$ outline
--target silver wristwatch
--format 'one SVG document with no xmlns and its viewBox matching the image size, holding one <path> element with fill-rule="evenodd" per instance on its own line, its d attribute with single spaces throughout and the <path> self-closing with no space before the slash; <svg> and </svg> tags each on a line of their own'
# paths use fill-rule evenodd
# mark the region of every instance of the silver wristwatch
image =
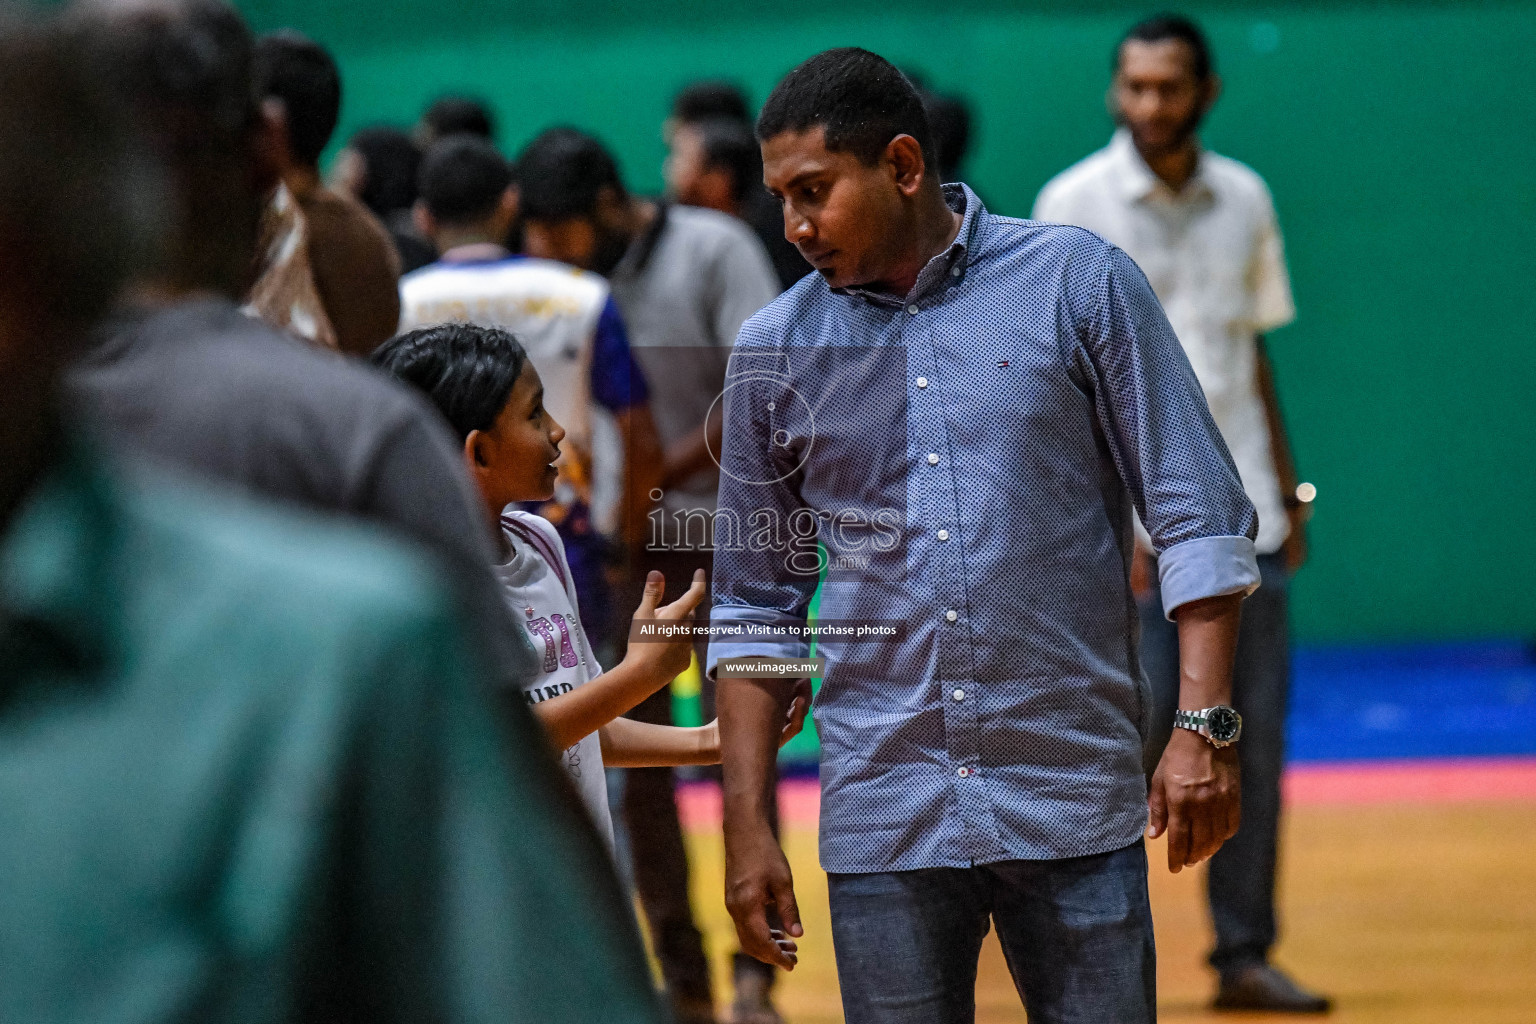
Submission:
<svg viewBox="0 0 1536 1024">
<path fill-rule="evenodd" d="M 1242 731 L 1242 718 L 1236 710 L 1226 705 L 1218 705 L 1197 711 L 1175 710 L 1173 723 L 1175 727 L 1196 732 L 1218 749 L 1237 743 Z"/>
</svg>

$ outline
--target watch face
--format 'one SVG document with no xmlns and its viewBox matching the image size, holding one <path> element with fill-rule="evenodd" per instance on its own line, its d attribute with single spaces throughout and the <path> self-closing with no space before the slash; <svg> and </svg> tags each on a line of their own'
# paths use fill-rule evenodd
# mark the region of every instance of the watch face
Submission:
<svg viewBox="0 0 1536 1024">
<path fill-rule="evenodd" d="M 1241 718 L 1234 709 L 1224 706 L 1217 706 L 1209 711 L 1207 718 L 1207 725 L 1211 738 L 1217 742 L 1228 743 L 1237 739 L 1241 724 Z"/>
</svg>

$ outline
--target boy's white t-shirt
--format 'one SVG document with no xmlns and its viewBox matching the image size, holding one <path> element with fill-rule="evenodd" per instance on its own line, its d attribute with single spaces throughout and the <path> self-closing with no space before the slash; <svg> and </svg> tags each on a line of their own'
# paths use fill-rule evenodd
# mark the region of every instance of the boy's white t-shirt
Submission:
<svg viewBox="0 0 1536 1024">
<path fill-rule="evenodd" d="M 577 599 L 561 540 L 554 526 L 541 517 L 509 508 L 501 515 L 501 527 L 512 553 L 509 561 L 495 568 L 511 613 L 525 627 L 536 652 L 543 651 L 541 670 L 523 689 L 530 706 L 571 691 L 597 677 L 602 670 L 592 653 L 580 623 Z M 561 753 L 561 761 L 611 851 L 614 842 L 599 735 L 595 731 Z"/>
</svg>

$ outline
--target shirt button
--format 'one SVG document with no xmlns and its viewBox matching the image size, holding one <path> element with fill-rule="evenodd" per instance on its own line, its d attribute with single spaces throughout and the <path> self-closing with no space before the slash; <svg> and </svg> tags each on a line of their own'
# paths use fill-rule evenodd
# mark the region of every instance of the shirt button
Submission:
<svg viewBox="0 0 1536 1024">
<path fill-rule="evenodd" d="M 949 538 L 949 532 L 944 529 L 940 529 L 937 533 L 938 540 L 943 541 L 947 541 Z"/>
<path fill-rule="evenodd" d="M 912 315 L 916 315 L 919 311 L 919 307 L 915 304 L 912 304 L 907 307 L 907 312 Z"/>
<path fill-rule="evenodd" d="M 937 453 L 928 453 L 927 460 L 930 465 L 937 465 L 940 460 Z"/>
<path fill-rule="evenodd" d="M 970 777 L 971 769 L 966 766 L 962 766 L 957 769 L 957 774 L 962 778 Z"/>
<path fill-rule="evenodd" d="M 918 377 L 915 382 L 918 388 L 926 388 L 928 385 L 928 381 L 926 377 Z"/>
<path fill-rule="evenodd" d="M 961 275 L 962 269 L 960 265 L 956 265 L 952 267 L 950 272 L 951 276 L 957 277 Z"/>
<path fill-rule="evenodd" d="M 958 617 L 958 612 L 954 610 L 950 610 L 945 613 L 946 620 L 952 623 L 957 621 Z"/>
<path fill-rule="evenodd" d="M 955 701 L 964 701 L 966 694 L 963 689 L 958 688 L 953 691 L 952 696 Z"/>
</svg>

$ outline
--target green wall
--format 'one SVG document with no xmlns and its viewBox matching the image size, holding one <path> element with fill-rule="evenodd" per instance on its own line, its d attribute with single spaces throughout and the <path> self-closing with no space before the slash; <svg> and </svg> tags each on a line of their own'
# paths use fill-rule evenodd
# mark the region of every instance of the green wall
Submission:
<svg viewBox="0 0 1536 1024">
<path fill-rule="evenodd" d="M 1299 310 L 1298 323 L 1275 334 L 1272 348 L 1302 475 L 1319 485 L 1312 560 L 1295 583 L 1298 638 L 1313 642 L 1536 634 L 1536 457 L 1536 291 L 1536 2 L 1452 4 L 1195 3 L 1187 8 L 1209 28 L 1227 88 L 1204 133 L 1209 146 L 1255 166 L 1271 182 L 1287 239 Z M 1109 53 L 1120 30 L 1146 9 L 1123 3 L 850 2 L 834 5 L 784 1 L 521 4 L 488 0 L 386 0 L 374 5 L 292 0 L 249 0 L 244 7 L 259 29 L 297 26 L 334 48 L 347 79 L 343 132 L 379 119 L 409 122 L 431 97 L 451 88 L 475 91 L 493 100 L 510 151 L 553 122 L 593 128 L 616 148 L 634 188 L 657 189 L 663 152 L 657 128 L 675 89 L 700 76 L 736 77 L 760 101 L 780 73 L 818 49 L 851 43 L 869 47 L 974 100 L 979 134 L 967 177 L 997 211 L 1025 216 L 1046 178 L 1104 142 L 1111 128 L 1102 104 Z"/>
</svg>

